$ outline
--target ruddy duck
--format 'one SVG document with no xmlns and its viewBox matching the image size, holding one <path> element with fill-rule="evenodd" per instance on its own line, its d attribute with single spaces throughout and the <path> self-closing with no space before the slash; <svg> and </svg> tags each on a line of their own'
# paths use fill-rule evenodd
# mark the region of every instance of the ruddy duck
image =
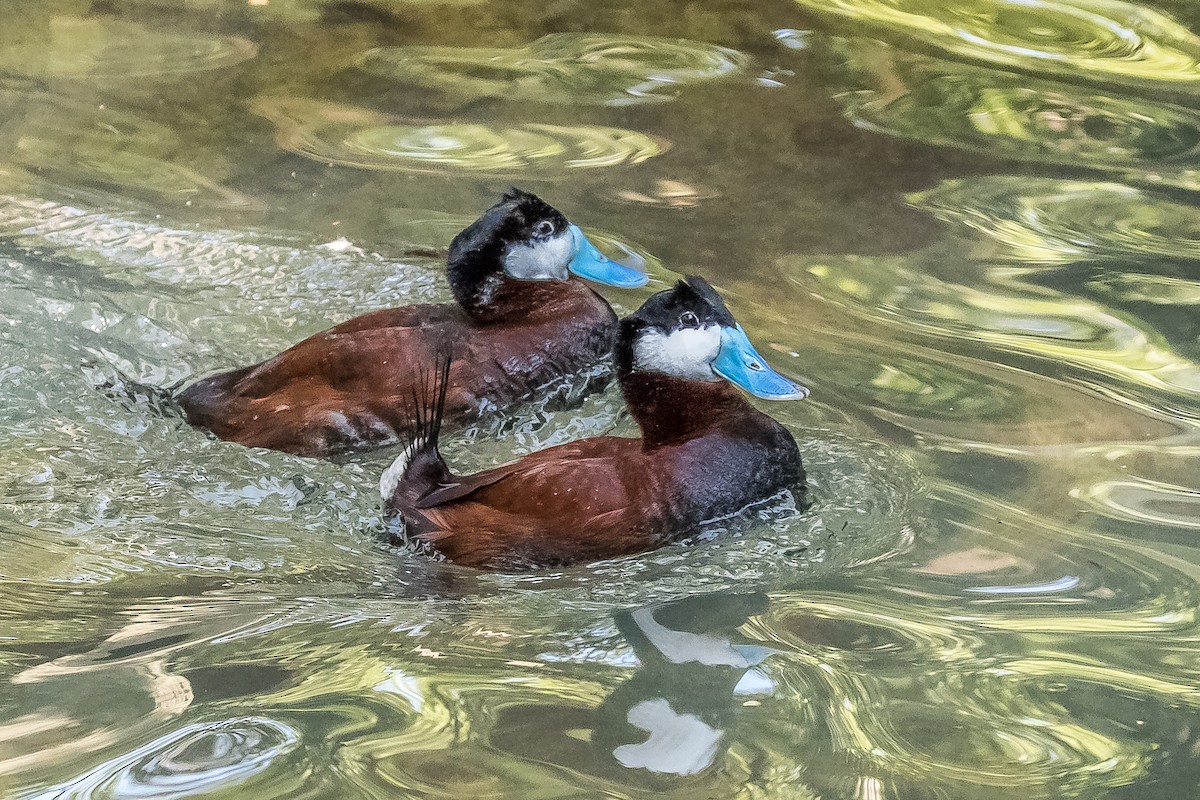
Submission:
<svg viewBox="0 0 1200 800">
<path fill-rule="evenodd" d="M 788 487 L 804 492 L 805 476 L 797 446 L 787 428 L 752 406 L 734 386 L 766 399 L 802 399 L 809 392 L 768 367 L 715 291 L 703 278 L 691 277 L 649 298 L 638 311 L 621 321 L 616 346 L 617 375 L 628 407 L 643 434 L 641 439 L 603 436 L 549 448 L 507 465 L 468 476 L 452 475 L 437 448 L 441 411 L 436 405 L 413 414 L 419 421 L 409 433 L 410 445 L 382 475 L 380 486 L 395 538 L 424 542 L 453 562 L 482 569 L 515 569 L 573 564 L 651 550 L 694 530 L 702 521 L 730 514 Z"/>
<path fill-rule="evenodd" d="M 449 250 L 448 279 L 457 305 L 416 305 L 367 313 L 308 338 L 265 362 L 198 380 L 177 396 L 189 422 L 224 439 L 309 456 L 324 456 L 392 444 L 411 421 L 404 413 L 416 392 L 432 388 L 418 386 L 419 366 L 431 364 L 437 352 L 454 352 L 446 387 L 445 414 L 456 422 L 526 399 L 563 376 L 572 375 L 610 356 L 617 318 L 605 299 L 571 275 L 618 287 L 637 287 L 648 281 L 645 274 L 604 257 L 560 212 L 532 194 L 514 189 L 452 240 Z"/>
</svg>

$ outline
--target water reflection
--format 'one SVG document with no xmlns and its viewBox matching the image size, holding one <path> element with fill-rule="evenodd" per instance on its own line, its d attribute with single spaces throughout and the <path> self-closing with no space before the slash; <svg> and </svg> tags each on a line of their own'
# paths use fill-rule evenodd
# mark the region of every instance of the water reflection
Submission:
<svg viewBox="0 0 1200 800">
<path fill-rule="evenodd" d="M 911 42 L 962 58 L 1069 79 L 1137 87 L 1168 88 L 1191 94 L 1200 88 L 1200 38 L 1164 13 L 1121 0 L 969 0 L 965 3 L 942 0 L 795 0 L 817 14 L 829 15 L 869 27 L 881 36 L 900 42 Z"/>
<path fill-rule="evenodd" d="M 926 143 L 981 151 L 993 156 L 1043 163 L 1082 166 L 1122 173 L 1140 181 L 1200 189 L 1200 172 L 1193 166 L 1200 147 L 1200 114 L 1190 108 L 1107 92 L 1089 90 L 1047 80 L 977 68 L 894 49 L 877 41 L 843 39 L 846 79 L 837 96 L 848 118 L 861 127 Z"/>
<path fill-rule="evenodd" d="M 380 76 L 443 91 L 457 99 L 500 96 L 510 100 L 540 103 L 595 104 L 622 106 L 669 101 L 689 84 L 725 77 L 743 68 L 748 59 L 735 50 L 687 40 L 646 37 L 565 33 L 548 35 L 521 49 L 405 46 L 373 49 L 359 59 L 360 68 Z"/>
<path fill-rule="evenodd" d="M 115 106 L 78 102 L 65 96 L 37 91 L 20 92 L 0 89 L 0 139 L 10 161 L 60 183 L 120 192 L 125 195 L 178 205 L 226 208 L 255 208 L 258 201 L 220 183 L 230 170 L 226 157 L 213 151 L 192 149 L 168 126 Z"/>
<path fill-rule="evenodd" d="M 1133 402 L 1115 403 L 1064 382 L 1052 381 L 1028 371 L 962 358 L 954 369 L 946 369 L 934 350 L 915 349 L 910 353 L 898 354 L 879 366 L 877 374 L 857 384 L 874 405 L 874 414 L 917 435 L 925 447 L 1047 458 L 1072 456 L 1095 450 L 1110 450 L 1113 443 L 1137 447 L 1169 447 L 1171 440 L 1178 436 L 1182 447 L 1193 429 L 1153 414 Z"/>
<path fill-rule="evenodd" d="M 602 703 L 596 714 L 607 722 L 593 737 L 593 744 L 625 768 L 682 776 L 698 774 L 718 762 L 734 735 L 738 707 L 748 698 L 771 695 L 775 687 L 771 678 L 756 667 L 774 652 L 733 633 L 751 617 L 767 610 L 766 595 L 725 595 L 693 598 L 658 607 L 648 607 L 617 615 L 617 625 L 639 659 L 641 668 Z"/>
<path fill-rule="evenodd" d="M 699 595 L 674 602 L 618 612 L 614 622 L 633 653 L 620 659 L 636 665 L 632 675 L 593 708 L 573 706 L 551 710 L 545 706 L 505 705 L 488 737 L 493 747 L 524 759 L 545 762 L 547 753 L 554 753 L 556 764 L 626 783 L 631 779 L 624 770 L 638 770 L 658 778 L 663 789 L 671 785 L 664 779 L 696 776 L 719 767 L 737 736 L 738 717 L 774 694 L 774 680 L 757 667 L 775 651 L 735 633 L 750 617 L 766 611 L 767 597 L 761 594 L 737 595 Z M 547 730 L 543 720 L 556 717 L 560 723 Z"/>
<path fill-rule="evenodd" d="M 1200 260 L 1200 209 L 1159 194 L 1116 183 L 1000 175 L 948 181 L 932 189 L 908 196 L 909 202 L 946 221 L 983 234 L 1003 247 L 994 257 L 1032 264 L 1057 265 L 1089 260 L 1170 259 Z M 1119 275 L 1113 280 L 1126 281 L 1150 280 L 1149 276 Z"/>
<path fill-rule="evenodd" d="M 45 41 L 24 42 L 0 47 L 0 69 L 36 77 L 111 79 L 134 78 L 167 78 L 232 66 L 255 57 L 257 46 L 244 38 L 180 34 L 111 19 L 55 16 L 48 20 L 45 30 Z"/>
<path fill-rule="evenodd" d="M 956 284 L 912 271 L 901 261 L 845 258 L 835 262 L 789 265 L 793 279 L 807 287 L 824 300 L 903 328 L 950 337 L 968 336 L 999 348 L 1028 354 L 1120 377 L 1123 381 L 1187 396 L 1200 395 L 1200 365 L 1172 351 L 1157 333 L 1086 300 L 1044 290 L 1017 295 Z"/>
<path fill-rule="evenodd" d="M 1140 478 L 1128 478 L 1119 480 L 1104 480 L 1082 490 L 1075 490 L 1074 495 L 1087 501 L 1102 513 L 1122 520 L 1157 525 L 1169 528 L 1200 529 L 1200 491 L 1194 488 Z"/>
<path fill-rule="evenodd" d="M 1088 286 L 1110 296 L 1117 303 L 1152 303 L 1158 305 L 1175 307 L 1200 305 L 1200 281 L 1157 275 L 1142 275 L 1125 273 L 1105 276 L 1088 282 Z"/>
<path fill-rule="evenodd" d="M 51 798 L 69 798 L 73 800 L 95 800 L 102 797 L 142 798 L 184 797 L 234 788 L 270 768 L 275 760 L 297 748 L 301 741 L 299 732 L 284 723 L 266 718 L 248 717 L 217 722 L 188 725 L 101 765 L 86 774 L 31 797 L 47 800 Z"/>
<path fill-rule="evenodd" d="M 507 125 L 464 122 L 452 123 L 408 124 L 378 112 L 303 99 L 259 98 L 254 104 L 255 112 L 276 123 L 279 147 L 322 162 L 369 169 L 411 171 L 437 171 L 446 169 L 529 176 L 531 171 L 542 173 L 638 164 L 665 151 L 667 143 L 631 130 L 591 125 L 567 126 L 524 122 Z"/>
</svg>

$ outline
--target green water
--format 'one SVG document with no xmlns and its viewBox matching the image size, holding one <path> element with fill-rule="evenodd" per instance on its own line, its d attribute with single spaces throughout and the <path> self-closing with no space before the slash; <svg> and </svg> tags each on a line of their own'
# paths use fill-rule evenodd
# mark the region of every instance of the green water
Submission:
<svg viewBox="0 0 1200 800">
<path fill-rule="evenodd" d="M 280 797 L 756 798 L 1034 800 L 1191 798 L 1200 779 L 1200 68 L 1200 9 L 1182 0 L 1140 5 L 1110 0 L 846 0 L 473 2 L 469 0 L 29 0 L 3 12 L 0 58 L 0 796 L 17 798 Z M 809 401 L 769 406 L 801 442 L 817 505 L 803 513 L 783 494 L 742 521 L 718 521 L 694 540 L 633 558 L 530 576 L 476 575 L 385 544 L 375 486 L 388 454 L 323 463 L 216 442 L 182 424 L 156 390 L 269 355 L 308 334 L 375 307 L 449 298 L 441 273 L 448 240 L 512 182 L 546 196 L 614 255 L 641 257 L 654 279 L 649 288 L 607 295 L 624 311 L 683 271 L 708 276 L 775 366 L 813 388 Z M 455 434 L 448 448 L 460 468 L 478 467 L 574 437 L 635 430 L 612 389 L 572 409 L 527 407 L 499 425 Z"/>
</svg>

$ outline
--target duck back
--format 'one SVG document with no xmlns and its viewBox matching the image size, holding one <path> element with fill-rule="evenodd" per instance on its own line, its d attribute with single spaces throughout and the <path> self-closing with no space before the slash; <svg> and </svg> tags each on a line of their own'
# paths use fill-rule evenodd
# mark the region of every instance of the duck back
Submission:
<svg viewBox="0 0 1200 800">
<path fill-rule="evenodd" d="M 200 379 L 177 396 L 190 423 L 207 429 L 222 439 L 309 456 L 324 456 L 391 445 L 411 419 L 411 409 L 430 390 L 417 380 L 420 367 L 434 362 L 439 352 L 453 352 L 446 412 L 449 421 L 458 423 L 481 418 L 537 395 L 551 385 L 609 358 L 615 329 L 616 316 L 601 297 L 575 280 L 535 286 L 524 291 L 524 300 L 532 304 L 524 316 L 515 310 L 497 321 L 478 321 L 454 305 L 418 305 L 372 312 L 318 333 L 264 362 Z"/>
</svg>

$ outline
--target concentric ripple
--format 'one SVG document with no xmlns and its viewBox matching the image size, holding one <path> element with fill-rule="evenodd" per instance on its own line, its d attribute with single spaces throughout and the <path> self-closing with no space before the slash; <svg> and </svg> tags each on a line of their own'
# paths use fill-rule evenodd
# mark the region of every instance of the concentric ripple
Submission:
<svg viewBox="0 0 1200 800">
<path fill-rule="evenodd" d="M 0 49 L 0 68 L 35 77 L 62 77 L 103 79 L 168 77 L 224 68 L 253 58 L 257 53 L 257 45 L 241 37 L 206 36 L 194 33 L 182 35 L 116 20 L 64 18 L 53 17 L 48 26 L 48 41 Z"/>
<path fill-rule="evenodd" d="M 1162 258 L 1200 260 L 1200 209 L 1151 192 L 1116 183 L 1005 176 L 987 177 L 946 181 L 931 190 L 909 195 L 908 202 L 942 219 L 985 234 L 1003 246 L 1011 258 L 1026 264 L 1056 265 L 1098 259 L 1127 261 L 1134 258 Z M 1166 296 L 1148 290 L 1149 297 L 1163 297 L 1162 302 L 1177 302 L 1164 285 Z M 1130 280 L 1146 277 L 1128 274 Z"/>
<path fill-rule="evenodd" d="M 980 151 L 992 157 L 1093 168 L 1123 174 L 1142 183 L 1200 189 L 1200 173 L 1195 166 L 1200 155 L 1200 113 L 1194 109 L 1106 92 L 1094 92 L 1058 82 L 972 67 L 897 50 L 873 40 L 843 41 L 847 55 L 845 84 L 836 96 L 850 120 L 861 127 L 930 144 Z"/>
<path fill-rule="evenodd" d="M 377 112 L 308 100 L 263 98 L 254 103 L 254 111 L 276 123 L 279 147 L 319 161 L 369 169 L 419 172 L 453 170 L 527 175 L 637 164 L 662 153 L 667 143 L 634 131 L 602 126 L 565 126 L 533 123 L 495 124 L 471 123 L 408 124 Z"/>
<path fill-rule="evenodd" d="M 446 92 L 458 98 L 493 97 L 542 103 L 587 104 L 620 106 L 664 102 L 674 98 L 686 85 L 728 76 L 743 68 L 749 59 L 735 50 L 690 40 L 614 35 L 563 33 L 546 36 L 521 49 L 406 46 L 373 49 L 362 55 L 358 66 L 373 74 Z"/>
<path fill-rule="evenodd" d="M 39 800 L 53 798 L 76 800 L 96 800 L 109 797 L 132 798 L 176 798 L 229 789 L 269 769 L 275 760 L 297 748 L 301 741 L 300 733 L 289 725 L 263 717 L 247 717 L 212 723 L 201 723 L 189 725 L 103 764 L 73 780 L 68 781 L 37 796 Z"/>
<path fill-rule="evenodd" d="M 1165 14 L 1119 0 L 902 0 L 795 0 L 813 12 L 871 26 L 879 36 L 912 43 L 959 57 L 1071 80 L 1167 88 L 1193 93 L 1200 89 L 1200 38 Z"/>
</svg>

